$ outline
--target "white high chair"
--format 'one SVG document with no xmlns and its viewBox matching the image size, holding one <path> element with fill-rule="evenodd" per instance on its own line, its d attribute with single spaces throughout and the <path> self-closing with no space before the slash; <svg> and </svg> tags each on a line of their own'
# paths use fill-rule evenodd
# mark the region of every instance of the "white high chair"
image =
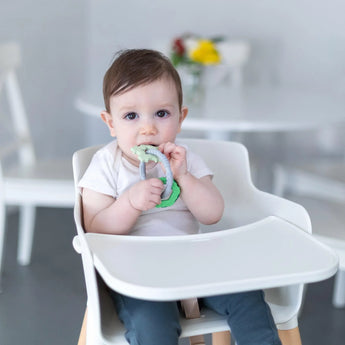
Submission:
<svg viewBox="0 0 345 345">
<path fill-rule="evenodd" d="M 1 140 L 0 157 L 0 281 L 1 279 L 1 270 L 5 237 L 6 206 L 20 206 L 20 218 L 18 252 L 18 262 L 24 266 L 30 263 L 34 232 L 35 210 L 37 206 L 54 207 L 74 207 L 74 193 L 72 167 L 70 160 L 52 160 L 43 162 L 37 161 L 31 136 L 27 117 L 16 74 L 21 59 L 19 46 L 15 43 L 0 44 L 0 91 L 6 91 L 8 103 L 11 132 L 8 137 L 14 136 L 11 142 L 4 144 Z M 3 130 L 7 127 L 6 117 L 1 109 L 1 126 Z"/>
<path fill-rule="evenodd" d="M 73 241 L 74 248 L 82 257 L 88 299 L 87 308 L 80 337 L 79 344 L 125 345 L 124 329 L 116 314 L 106 288 L 106 284 L 116 291 L 138 298 L 156 300 L 173 300 L 255 289 L 266 287 L 265 294 L 284 345 L 301 345 L 297 317 L 301 303 L 303 283 L 325 279 L 336 272 L 338 259 L 329 249 L 312 238 L 310 220 L 304 208 L 292 202 L 257 190 L 251 182 L 248 155 L 244 146 L 238 143 L 209 141 L 200 139 L 185 139 L 178 141 L 203 157 L 207 164 L 215 170 L 214 182 L 222 192 L 226 203 L 224 216 L 218 224 L 207 228 L 211 232 L 195 235 L 159 237 L 121 236 L 84 233 L 80 190 L 76 186 L 75 221 L 78 234 Z M 230 344 L 229 328 L 225 319 L 209 310 L 201 310 L 202 318 L 188 320 L 181 317 L 182 337 L 213 333 L 213 345 Z M 83 175 L 93 155 L 99 147 L 90 147 L 76 152 L 73 157 L 75 186 Z M 124 262 L 135 263 L 135 270 L 125 266 Z M 234 264 L 218 265 L 225 260 Z M 212 255 L 205 255 L 205 250 L 212 250 Z M 121 259 L 121 265 L 115 265 Z M 288 239 L 285 235 L 294 236 Z"/>
</svg>

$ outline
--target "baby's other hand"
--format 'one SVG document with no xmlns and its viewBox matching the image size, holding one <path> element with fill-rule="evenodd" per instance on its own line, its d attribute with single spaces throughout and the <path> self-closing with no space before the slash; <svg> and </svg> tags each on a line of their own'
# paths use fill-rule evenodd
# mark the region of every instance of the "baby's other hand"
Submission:
<svg viewBox="0 0 345 345">
<path fill-rule="evenodd" d="M 184 147 L 176 145 L 175 143 L 168 142 L 160 145 L 158 148 L 169 160 L 170 166 L 175 180 L 178 180 L 181 176 L 186 174 L 187 172 L 186 150 Z"/>
<path fill-rule="evenodd" d="M 156 205 L 161 203 L 161 194 L 163 190 L 164 186 L 163 182 L 160 179 L 154 178 L 145 180 L 139 182 L 132 186 L 129 190 L 129 201 L 132 207 L 140 211 L 145 211 L 155 207 Z"/>
</svg>

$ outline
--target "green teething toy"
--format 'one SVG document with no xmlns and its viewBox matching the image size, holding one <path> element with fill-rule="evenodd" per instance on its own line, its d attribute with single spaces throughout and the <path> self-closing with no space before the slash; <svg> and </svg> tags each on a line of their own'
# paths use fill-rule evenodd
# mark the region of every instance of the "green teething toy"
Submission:
<svg viewBox="0 0 345 345">
<path fill-rule="evenodd" d="M 146 179 L 146 170 L 145 163 L 150 161 L 159 162 L 159 161 L 163 164 L 166 171 L 166 177 L 159 178 L 165 183 L 165 188 L 161 196 L 162 200 L 160 204 L 156 205 L 156 207 L 160 208 L 172 206 L 178 198 L 180 194 L 180 189 L 173 177 L 169 161 L 166 156 L 157 149 L 157 147 L 149 145 L 140 145 L 132 148 L 132 152 L 136 154 L 140 161 L 140 167 L 139 165 L 141 179 L 144 180 Z"/>
<path fill-rule="evenodd" d="M 146 163 L 150 161 L 157 162 L 159 162 L 159 158 L 155 155 L 148 153 L 147 154 L 147 150 L 152 149 L 156 150 L 158 149 L 154 146 L 150 145 L 140 145 L 132 148 L 131 149 L 133 153 L 137 155 L 139 160 Z"/>
</svg>

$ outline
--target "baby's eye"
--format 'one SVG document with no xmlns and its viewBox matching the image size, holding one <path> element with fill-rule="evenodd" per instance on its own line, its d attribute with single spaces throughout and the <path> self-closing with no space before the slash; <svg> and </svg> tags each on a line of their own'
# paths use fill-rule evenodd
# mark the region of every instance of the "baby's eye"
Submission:
<svg viewBox="0 0 345 345">
<path fill-rule="evenodd" d="M 165 110 L 159 110 L 158 112 L 157 110 L 156 116 L 160 117 L 161 118 L 165 117 L 169 115 L 169 112 Z"/>
<path fill-rule="evenodd" d="M 137 118 L 138 116 L 139 115 L 134 112 L 132 112 L 127 114 L 126 114 L 124 118 L 128 120 L 133 120 Z"/>
</svg>

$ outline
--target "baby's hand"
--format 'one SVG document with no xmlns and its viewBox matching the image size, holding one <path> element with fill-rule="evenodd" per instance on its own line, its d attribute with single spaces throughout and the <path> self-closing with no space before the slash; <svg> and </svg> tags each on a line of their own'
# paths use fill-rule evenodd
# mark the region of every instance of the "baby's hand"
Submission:
<svg viewBox="0 0 345 345">
<path fill-rule="evenodd" d="M 178 180 L 183 175 L 187 174 L 187 172 L 186 151 L 184 147 L 176 145 L 176 144 L 169 142 L 162 144 L 157 148 L 169 159 L 170 166 L 175 180 Z"/>
<path fill-rule="evenodd" d="M 161 194 L 163 190 L 164 186 L 163 182 L 160 179 L 154 178 L 145 180 L 139 182 L 132 186 L 129 190 L 129 201 L 132 207 L 140 211 L 145 211 L 155 207 L 156 205 L 161 203 Z"/>
</svg>

